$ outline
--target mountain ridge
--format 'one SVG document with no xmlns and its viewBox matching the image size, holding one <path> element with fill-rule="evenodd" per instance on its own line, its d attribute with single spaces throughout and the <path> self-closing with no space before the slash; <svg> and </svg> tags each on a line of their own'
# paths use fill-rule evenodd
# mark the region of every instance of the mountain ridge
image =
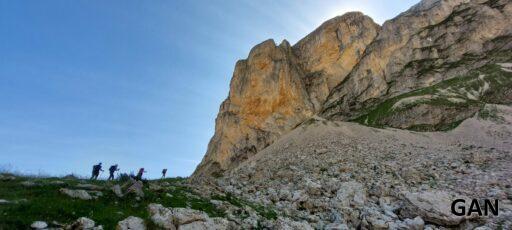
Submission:
<svg viewBox="0 0 512 230">
<path fill-rule="evenodd" d="M 387 100 L 461 76 L 469 75 L 494 64 L 510 61 L 512 45 L 512 26 L 507 21 L 512 21 L 512 4 L 508 1 L 461 1 L 424 0 L 380 26 L 369 17 L 360 12 L 352 12 L 330 19 L 292 46 L 285 40 L 278 46 L 271 38 L 253 47 L 247 58 L 237 62 L 231 83 L 229 97 L 222 103 L 216 122 L 215 134 L 209 143 L 207 153 L 193 174 L 193 180 L 211 176 L 217 177 L 253 156 L 308 119 L 316 115 L 332 120 L 354 120 L 366 125 L 387 126 L 401 128 L 427 127 L 427 130 L 439 130 L 472 116 L 482 107 L 474 107 L 464 114 L 457 108 L 463 104 L 454 103 L 441 107 L 417 103 L 391 118 L 384 117 L 371 124 L 363 122 L 362 118 Z M 487 103 L 506 103 L 512 99 L 507 87 L 501 87 L 494 100 L 483 101 Z M 411 121 L 418 116 L 424 116 L 423 123 L 418 124 Z M 443 98 L 454 101 L 463 99 Z M 492 72 L 485 72 L 494 76 Z"/>
</svg>

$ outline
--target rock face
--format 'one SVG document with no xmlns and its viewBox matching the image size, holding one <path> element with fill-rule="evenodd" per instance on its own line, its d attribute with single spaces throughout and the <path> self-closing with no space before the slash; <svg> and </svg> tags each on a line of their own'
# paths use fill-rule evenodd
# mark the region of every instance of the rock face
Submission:
<svg viewBox="0 0 512 230">
<path fill-rule="evenodd" d="M 380 27 L 364 14 L 353 12 L 329 20 L 292 47 L 285 40 L 278 46 L 270 39 L 252 49 L 247 59 L 237 62 L 231 83 L 229 97 L 222 103 L 216 122 L 215 133 L 208 146 L 207 153 L 193 175 L 192 179 L 199 179 L 205 176 L 221 176 L 226 172 L 273 143 L 283 135 L 314 116 L 318 116 L 331 120 L 353 120 L 369 125 L 388 126 L 407 129 L 434 130 L 447 129 L 473 115 L 486 103 L 505 103 L 512 100 L 509 64 L 512 60 L 512 2 L 505 0 L 423 0 L 409 10 L 386 22 Z M 505 65 L 503 70 L 496 69 L 499 62 Z M 454 81 L 459 78 L 466 80 Z"/>
<path fill-rule="evenodd" d="M 325 23 L 293 47 L 285 40 L 277 47 L 273 40 L 268 40 L 258 45 L 251 50 L 248 58 L 237 62 L 231 82 L 229 96 L 222 104 L 216 120 L 216 127 L 214 136 L 209 144 L 206 155 L 194 174 L 196 178 L 205 175 L 218 174 L 227 169 L 231 168 L 271 144 L 279 137 L 319 111 L 330 90 L 336 85 L 341 82 L 356 63 L 366 47 L 376 35 L 378 27 L 370 18 L 360 13 L 351 13 L 335 18 Z"/>
<path fill-rule="evenodd" d="M 303 80 L 304 73 L 298 66 L 296 59 L 293 55 L 291 46 L 285 40 L 277 47 L 272 39 L 258 45 L 252 49 L 247 59 L 239 61 L 236 66 L 231 83 L 229 96 L 222 104 L 216 122 L 216 129 L 215 134 L 209 144 L 207 154 L 199 166 L 195 174 L 197 176 L 203 173 L 218 173 L 246 159 L 267 146 L 284 133 L 294 127 L 307 118 L 313 115 L 314 109 L 309 99 Z"/>
<path fill-rule="evenodd" d="M 352 118 L 362 113 L 362 109 L 392 96 L 427 86 L 460 75 L 489 63 L 510 58 L 512 26 L 509 22 L 512 18 L 512 3 L 508 1 L 501 1 L 425 0 L 390 21 L 385 22 L 374 41 L 367 49 L 366 54 L 352 71 L 344 84 L 340 84 L 331 93 L 324 106 L 323 116 L 331 118 L 343 119 Z"/>
<path fill-rule="evenodd" d="M 311 100 L 315 107 L 316 111 L 320 110 L 330 91 L 341 82 L 343 81 L 364 54 L 366 48 L 376 37 L 380 27 L 370 18 L 358 12 L 351 12 L 342 16 L 336 17 L 326 22 L 310 34 L 298 42 L 293 48 L 294 52 L 300 61 L 300 65 L 305 73 L 304 80 Z"/>
</svg>

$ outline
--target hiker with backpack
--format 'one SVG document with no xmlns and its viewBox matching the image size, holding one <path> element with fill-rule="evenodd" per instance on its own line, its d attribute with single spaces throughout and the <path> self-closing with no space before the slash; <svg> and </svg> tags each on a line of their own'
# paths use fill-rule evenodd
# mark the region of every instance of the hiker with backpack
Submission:
<svg viewBox="0 0 512 230">
<path fill-rule="evenodd" d="M 98 178 L 100 171 L 104 171 L 100 168 L 102 168 L 102 164 L 101 162 L 98 164 L 93 166 L 92 175 L 90 179 L 91 180 L 96 180 Z"/>
<path fill-rule="evenodd" d="M 162 172 L 162 179 L 166 177 L 167 169 L 163 169 Z"/>
<path fill-rule="evenodd" d="M 117 164 L 114 164 L 116 165 L 112 165 L 109 169 L 109 172 L 110 174 L 108 179 L 106 180 L 114 180 L 114 174 L 115 172 L 121 170 L 119 169 Z"/>
<path fill-rule="evenodd" d="M 145 168 L 140 168 L 135 178 L 135 179 L 139 181 L 142 180 L 143 173 L 148 172 L 143 169 Z"/>
</svg>

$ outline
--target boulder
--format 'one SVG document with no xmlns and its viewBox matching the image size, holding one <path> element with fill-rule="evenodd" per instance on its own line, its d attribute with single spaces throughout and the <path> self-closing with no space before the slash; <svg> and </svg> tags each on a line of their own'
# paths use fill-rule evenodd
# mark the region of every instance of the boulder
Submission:
<svg viewBox="0 0 512 230">
<path fill-rule="evenodd" d="M 225 219 L 221 218 L 210 218 L 212 219 L 208 219 L 205 221 L 197 221 L 182 225 L 180 225 L 178 229 L 181 230 L 222 230 L 231 229 L 229 223 L 230 222 Z"/>
<path fill-rule="evenodd" d="M 177 225 L 182 225 L 193 222 L 200 221 L 205 221 L 208 219 L 208 215 L 204 212 L 187 208 L 173 208 L 172 210 L 174 223 Z"/>
<path fill-rule="evenodd" d="M 29 187 L 33 187 L 38 185 L 38 184 L 32 181 L 24 181 L 20 183 L 22 186 Z"/>
<path fill-rule="evenodd" d="M 0 174 L 0 181 L 11 181 L 16 179 L 17 178 L 11 175 L 6 175 Z"/>
<path fill-rule="evenodd" d="M 425 191 L 421 192 L 403 192 L 404 209 L 400 212 L 407 216 L 418 216 L 428 222 L 443 226 L 456 226 L 465 220 L 475 218 L 475 216 L 456 216 L 451 211 L 451 204 L 454 200 L 459 198 L 467 200 L 472 200 L 466 197 L 444 191 Z M 419 222 L 419 219 L 413 222 Z M 466 207 L 467 210 L 470 207 Z"/>
<path fill-rule="evenodd" d="M 350 182 L 345 182 L 341 183 L 339 188 L 336 194 L 336 200 L 340 202 L 342 206 L 348 206 L 352 203 L 361 206 L 366 202 L 366 190 L 363 185 L 357 182 L 353 181 L 348 181 Z"/>
<path fill-rule="evenodd" d="M 116 225 L 116 230 L 145 230 L 146 228 L 144 221 L 144 220 L 138 217 L 130 216 L 123 220 L 118 222 L 117 227 Z"/>
<path fill-rule="evenodd" d="M 119 185 L 114 185 L 112 188 L 112 190 L 117 197 L 123 197 L 123 193 L 121 189 L 121 186 Z"/>
<path fill-rule="evenodd" d="M 87 192 L 88 191 L 78 189 L 78 190 L 69 189 L 65 188 L 61 188 L 59 191 L 64 194 L 69 196 L 73 198 L 76 198 L 84 200 L 90 200 L 94 198 Z"/>
<path fill-rule="evenodd" d="M 124 187 L 128 186 L 128 188 L 126 190 L 125 194 L 133 193 L 134 194 L 138 197 L 144 197 L 143 187 L 143 183 L 142 181 L 132 180 L 126 185 L 122 187 Z"/>
<path fill-rule="evenodd" d="M 31 228 L 36 229 L 43 229 L 47 228 L 48 224 L 46 222 L 42 221 L 37 221 L 33 222 L 30 226 Z"/>
<path fill-rule="evenodd" d="M 305 222 L 300 222 L 292 220 L 288 218 L 279 217 L 276 221 L 275 224 L 274 228 L 277 230 L 294 230 L 298 229 L 305 230 L 313 230 L 313 228 L 311 226 L 311 225 L 304 221 Z"/>
<path fill-rule="evenodd" d="M 100 226 L 95 226 L 95 221 L 86 217 L 79 217 L 75 222 L 70 225 L 65 227 L 66 230 L 103 230 L 103 228 L 100 224 Z"/>
<path fill-rule="evenodd" d="M 422 218 L 418 216 L 419 217 L 417 217 L 413 219 L 406 219 L 403 221 L 404 223 L 408 228 L 408 229 L 415 230 L 420 230 L 424 229 L 424 224 L 425 224 Z"/>
<path fill-rule="evenodd" d="M 149 204 L 148 207 L 148 211 L 150 215 L 150 217 L 153 223 L 160 227 L 164 229 L 171 230 L 175 230 L 176 228 L 174 223 L 174 219 L 172 211 L 170 209 L 166 208 L 160 204 Z"/>
</svg>

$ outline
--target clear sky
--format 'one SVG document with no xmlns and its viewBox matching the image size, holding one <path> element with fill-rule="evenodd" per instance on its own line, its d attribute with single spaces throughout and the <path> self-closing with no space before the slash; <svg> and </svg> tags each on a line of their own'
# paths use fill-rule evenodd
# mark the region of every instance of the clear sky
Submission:
<svg viewBox="0 0 512 230">
<path fill-rule="evenodd" d="M 168 168 L 169 176 L 189 176 L 204 155 L 208 142 L 214 131 L 214 121 L 221 102 L 228 95 L 229 83 L 236 60 L 246 58 L 251 47 L 271 37 L 278 43 L 285 38 L 293 44 L 320 25 L 323 21 L 349 11 L 360 11 L 370 16 L 380 24 L 406 10 L 416 2 L 408 0 L 337 0 L 255 0 L 190 1 L 88 0 L 65 0 L 27 1 L 0 0 L 0 167 L 25 173 L 63 175 L 71 172 L 89 176 L 93 163 L 102 162 L 105 167 L 118 162 L 122 171 L 129 172 L 145 166 L 149 177 L 158 177 L 162 168 Z"/>
</svg>

